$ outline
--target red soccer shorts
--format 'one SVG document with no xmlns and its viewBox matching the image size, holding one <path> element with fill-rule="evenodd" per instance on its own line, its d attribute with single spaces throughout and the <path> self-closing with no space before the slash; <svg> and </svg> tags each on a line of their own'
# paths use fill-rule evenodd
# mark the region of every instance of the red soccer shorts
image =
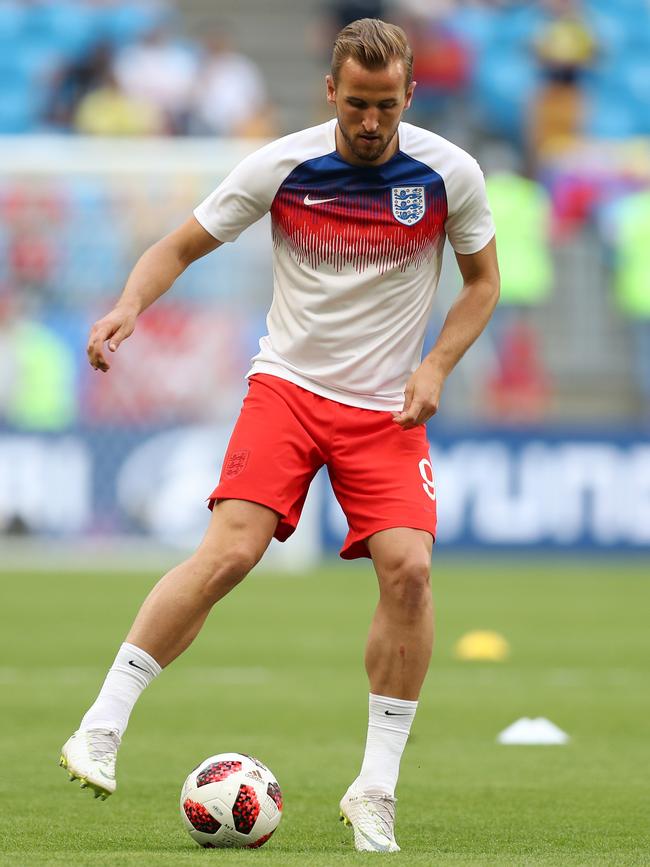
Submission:
<svg viewBox="0 0 650 867">
<path fill-rule="evenodd" d="M 436 505 L 433 473 L 429 457 L 425 425 L 405 431 L 395 423 L 390 412 L 368 410 L 339 403 L 315 394 L 281 378 L 265 374 L 257 374 L 250 378 L 249 390 L 230 440 L 224 460 L 219 484 L 209 497 L 210 508 L 218 500 L 233 498 L 262 504 L 281 515 L 274 537 L 285 542 L 297 526 L 310 483 L 321 466 L 326 465 L 334 492 L 347 518 L 349 531 L 340 554 L 345 560 L 369 556 L 366 540 L 376 532 L 394 527 L 408 527 L 426 531 L 436 538 Z"/>
</svg>

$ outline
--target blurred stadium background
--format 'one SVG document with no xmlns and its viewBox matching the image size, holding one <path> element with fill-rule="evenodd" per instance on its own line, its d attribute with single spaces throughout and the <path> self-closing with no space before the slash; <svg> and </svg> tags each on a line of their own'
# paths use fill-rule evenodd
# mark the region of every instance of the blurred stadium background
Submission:
<svg viewBox="0 0 650 867">
<path fill-rule="evenodd" d="M 550 0 L 543 2 L 424 0 L 325 2 L 321 0 L 137 2 L 118 0 L 2 0 L 0 17 L 0 530 L 5 557 L 64 544 L 84 557 L 119 537 L 139 549 L 193 545 L 208 520 L 204 506 L 245 387 L 243 375 L 261 333 L 272 290 L 269 228 L 263 219 L 234 244 L 190 268 L 172 292 L 142 318 L 135 336 L 121 348 L 108 377 L 90 370 L 84 354 L 88 326 L 114 301 L 132 264 L 145 247 L 180 222 L 240 158 L 264 139 L 319 122 L 327 116 L 323 83 L 333 33 L 351 18 L 374 14 L 404 24 L 415 50 L 416 99 L 407 119 L 442 133 L 476 155 L 485 170 L 497 224 L 503 279 L 503 300 L 487 332 L 452 376 L 430 434 L 439 492 L 440 548 L 647 550 L 650 543 L 650 42 L 650 3 L 645 0 Z M 275 559 L 299 567 L 336 551 L 344 519 L 322 479 L 318 479 L 300 532 Z M 428 341 L 433 340 L 459 283 L 449 250 Z"/>
</svg>

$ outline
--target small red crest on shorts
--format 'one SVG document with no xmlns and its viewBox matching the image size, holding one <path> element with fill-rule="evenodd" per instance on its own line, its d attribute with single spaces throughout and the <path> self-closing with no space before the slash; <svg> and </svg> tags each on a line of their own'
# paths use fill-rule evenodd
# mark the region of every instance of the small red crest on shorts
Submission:
<svg viewBox="0 0 650 867">
<path fill-rule="evenodd" d="M 249 450 L 238 450 L 227 456 L 223 471 L 223 479 L 231 479 L 241 474 L 241 473 L 246 467 L 250 453 Z"/>
</svg>

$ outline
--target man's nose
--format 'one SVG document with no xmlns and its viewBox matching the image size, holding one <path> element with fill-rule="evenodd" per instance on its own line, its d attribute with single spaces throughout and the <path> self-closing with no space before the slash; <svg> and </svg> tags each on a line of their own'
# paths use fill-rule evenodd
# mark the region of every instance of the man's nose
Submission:
<svg viewBox="0 0 650 867">
<path fill-rule="evenodd" d="M 365 113 L 362 123 L 365 132 L 370 133 L 375 133 L 379 126 L 379 120 L 378 116 L 376 112 L 370 112 L 366 114 Z"/>
</svg>

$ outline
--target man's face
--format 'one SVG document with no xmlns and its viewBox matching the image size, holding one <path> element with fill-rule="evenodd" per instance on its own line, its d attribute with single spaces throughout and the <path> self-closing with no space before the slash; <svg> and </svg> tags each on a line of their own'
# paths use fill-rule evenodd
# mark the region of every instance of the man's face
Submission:
<svg viewBox="0 0 650 867">
<path fill-rule="evenodd" d="M 342 156 L 350 162 L 361 165 L 380 164 L 390 159 L 397 149 L 395 134 L 404 110 L 410 106 L 416 82 L 405 88 L 406 72 L 402 60 L 393 60 L 385 68 L 372 70 L 367 69 L 351 58 L 347 58 L 339 70 L 338 80 L 335 85 L 331 75 L 327 75 L 327 101 L 335 106 L 341 139 L 337 138 L 337 146 Z"/>
</svg>

